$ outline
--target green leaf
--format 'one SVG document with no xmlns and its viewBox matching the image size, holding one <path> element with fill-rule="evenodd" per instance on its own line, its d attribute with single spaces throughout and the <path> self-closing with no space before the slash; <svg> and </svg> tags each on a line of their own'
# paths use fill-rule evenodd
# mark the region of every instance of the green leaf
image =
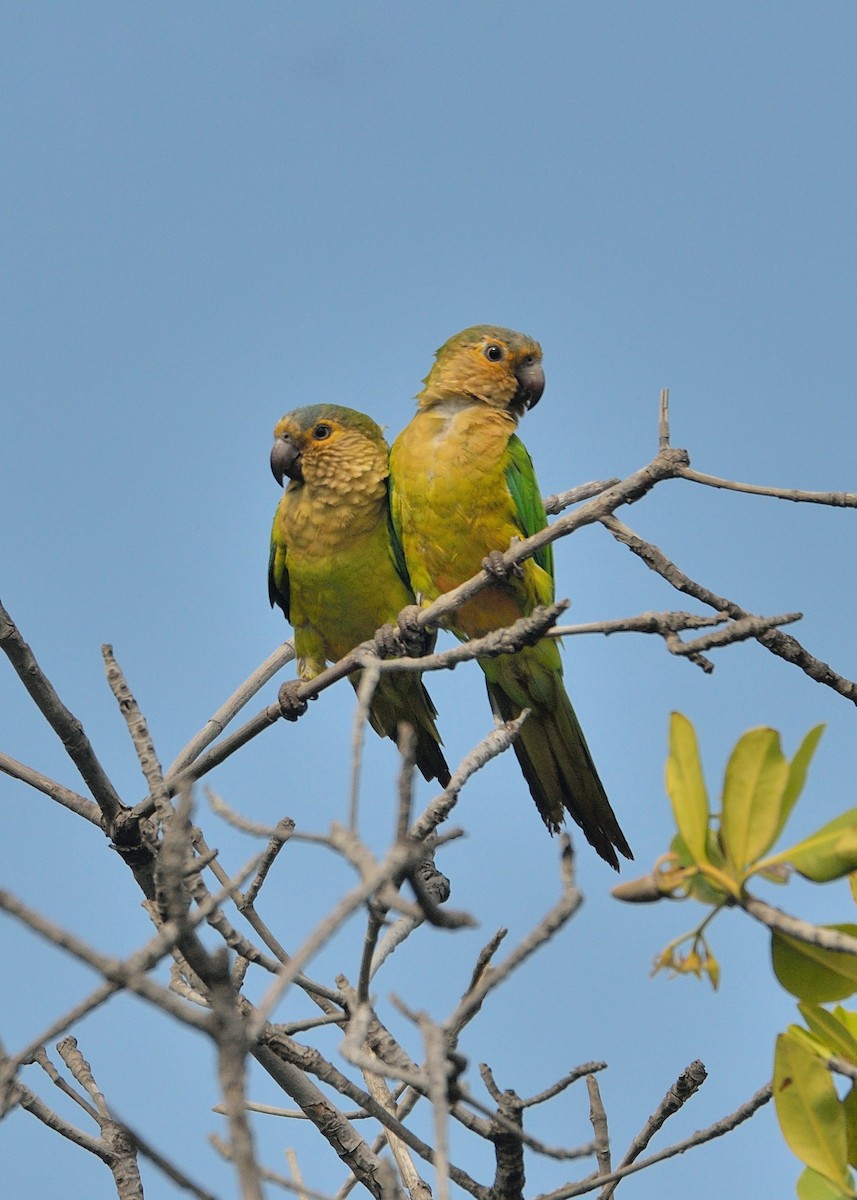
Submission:
<svg viewBox="0 0 857 1200">
<path fill-rule="evenodd" d="M 707 794 L 704 781 L 695 732 L 692 723 L 682 714 L 674 712 L 671 716 L 669 743 L 669 755 L 666 767 L 666 786 L 679 832 L 694 862 L 705 862 L 707 857 L 705 849 L 709 818 Z"/>
<path fill-rule="evenodd" d="M 795 1036 L 795 1026 L 777 1037 L 774 1067 L 774 1097 L 778 1118 L 784 1138 L 792 1150 L 803 1163 L 849 1194 L 852 1180 L 847 1165 L 846 1126 L 844 1108 L 837 1096 L 832 1078 L 822 1061 Z"/>
<path fill-rule="evenodd" d="M 845 999 L 857 990 L 857 956 L 826 949 L 772 930 L 771 943 L 772 966 L 778 980 L 783 987 L 801 1000 L 813 1003 L 822 1003 Z M 821 927 L 857 936 L 857 926 L 849 924 L 839 924 Z"/>
<path fill-rule="evenodd" d="M 798 1007 L 810 1030 L 824 1045 L 828 1056 L 838 1056 L 857 1066 L 857 1040 L 839 1015 L 845 1011 L 840 1007 L 831 1012 L 816 1005 L 800 1003 Z"/>
<path fill-rule="evenodd" d="M 853 1038 L 857 1041 L 857 1012 L 847 1010 L 838 1005 L 832 1012 L 839 1022 L 846 1028 Z"/>
<path fill-rule="evenodd" d="M 721 905 L 729 898 L 730 894 L 713 882 L 708 880 L 701 874 L 697 873 L 684 883 L 688 895 L 700 903 L 716 907 Z M 670 852 L 676 856 L 676 862 L 679 867 L 694 867 L 697 861 L 691 854 L 680 834 L 675 834 L 670 844 Z M 706 844 L 706 856 L 709 863 L 722 869 L 725 865 L 722 852 L 715 833 L 709 829 Z"/>
<path fill-rule="evenodd" d="M 850 1166 L 857 1166 L 857 1085 L 852 1084 L 843 1101 L 843 1106 L 846 1122 L 846 1132 L 848 1159 Z"/>
<path fill-rule="evenodd" d="M 738 874 L 769 849 L 775 839 L 781 811 L 783 794 L 789 777 L 789 766 L 781 751 L 779 736 L 775 730 L 763 727 L 750 730 L 741 737 L 733 750 L 726 768 L 722 801 L 721 839 L 728 862 Z"/>
<path fill-rule="evenodd" d="M 764 860 L 758 867 L 763 868 L 779 862 L 789 862 L 799 874 L 814 882 L 829 882 L 857 870 L 857 808 L 852 808 L 801 842 Z"/>
<path fill-rule="evenodd" d="M 846 1198 L 850 1199 L 854 1194 L 851 1187 L 845 1188 L 839 1187 L 808 1167 L 801 1173 L 796 1186 L 798 1200 L 842 1200 Z"/>
<path fill-rule="evenodd" d="M 825 728 L 825 724 L 819 724 L 809 731 L 790 763 L 788 780 L 782 797 L 780 814 L 774 838 L 771 844 L 779 837 L 803 788 L 808 768 L 822 734 Z"/>
</svg>

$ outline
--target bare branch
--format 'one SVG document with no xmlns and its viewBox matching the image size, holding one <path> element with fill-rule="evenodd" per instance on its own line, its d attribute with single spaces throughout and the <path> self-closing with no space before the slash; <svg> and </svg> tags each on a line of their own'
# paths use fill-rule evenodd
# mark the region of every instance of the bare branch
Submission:
<svg viewBox="0 0 857 1200">
<path fill-rule="evenodd" d="M 676 474 L 687 480 L 711 487 L 796 502 L 821 504 L 836 507 L 844 507 L 853 508 L 857 507 L 857 493 L 839 492 L 818 492 L 769 487 L 732 481 L 705 474 L 692 469 L 688 466 L 680 469 Z"/>
<path fill-rule="evenodd" d="M 707 1073 L 701 1061 L 695 1059 L 681 1074 L 666 1094 L 654 1114 L 648 1118 L 642 1130 L 636 1135 L 619 1164 L 619 1169 L 624 1168 L 637 1159 L 668 1118 L 681 1108 L 685 1102 L 695 1094 L 705 1081 Z M 618 1179 L 605 1185 L 598 1200 L 610 1200 L 618 1183 Z"/>
<path fill-rule="evenodd" d="M 836 929 L 820 927 L 785 913 L 781 910 L 747 893 L 741 901 L 742 908 L 756 919 L 771 929 L 802 942 L 849 955 L 857 955 L 857 939 Z"/>
<path fill-rule="evenodd" d="M 218 1074 L 230 1131 L 230 1144 L 238 1175 L 242 1200 L 262 1200 L 262 1191 L 245 1104 L 244 1084 L 246 1068 L 246 1055 L 249 1047 L 244 1022 L 230 978 L 228 956 L 225 949 L 212 956 L 212 967 L 208 980 L 212 1011 L 212 1023 L 218 1051 Z"/>
<path fill-rule="evenodd" d="M 463 996 L 455 1010 L 445 1022 L 445 1027 L 453 1041 L 467 1023 L 481 1007 L 487 994 L 501 982 L 541 945 L 552 937 L 574 914 L 582 902 L 582 895 L 575 886 L 573 877 L 571 844 L 567 834 L 562 834 L 561 839 L 561 869 L 563 890 L 559 900 L 540 922 L 497 967 L 487 967 L 476 986 Z"/>
<path fill-rule="evenodd" d="M 4 651 L 25 687 L 50 726 L 58 735 L 101 811 L 108 829 L 124 807 L 121 800 L 98 759 L 81 723 L 62 702 L 5 608 L 0 602 L 0 648 Z"/>
<path fill-rule="evenodd" d="M 166 778 L 170 781 L 182 772 L 209 745 L 216 740 L 235 716 L 264 685 L 295 657 L 293 640 L 288 640 L 276 649 L 223 704 L 212 716 L 200 732 L 196 734 L 178 755 L 167 771 Z"/>
<path fill-rule="evenodd" d="M 101 647 L 106 670 L 107 679 L 125 720 L 145 778 L 160 818 L 165 821 L 173 812 L 165 787 L 162 769 L 153 745 L 147 722 L 130 690 L 126 679 L 114 656 L 112 646 L 106 644 Z"/>
<path fill-rule="evenodd" d="M 59 1044 L 57 1049 L 73 1077 L 93 1099 L 91 1114 L 98 1123 L 105 1152 L 101 1156 L 112 1172 L 119 1200 L 143 1200 L 143 1190 L 137 1162 L 137 1149 L 134 1140 L 123 1126 L 112 1118 L 103 1095 L 96 1085 L 89 1063 L 83 1057 L 74 1038 L 68 1037 Z"/>
<path fill-rule="evenodd" d="M 260 1178 L 284 1189 L 297 1194 L 299 1200 L 332 1200 L 328 1194 L 306 1187 L 295 1171 L 295 1160 L 293 1151 L 286 1150 L 287 1160 L 296 1177 L 291 1179 L 263 1167 L 259 1167 Z M 232 1161 L 233 1157 L 231 1147 L 216 1135 L 211 1135 L 208 1140 L 211 1146 L 227 1161 Z"/>
<path fill-rule="evenodd" d="M 595 1061 L 580 1065 L 554 1084 L 536 1095 L 521 1101 L 524 1108 L 534 1106 L 545 1102 L 553 1098 L 579 1079 L 587 1077 L 595 1072 L 605 1070 L 607 1066 L 606 1062 L 600 1061 Z"/>
<path fill-rule="evenodd" d="M 292 835 L 295 829 L 295 822 L 290 818 L 282 818 L 275 827 L 249 820 L 230 807 L 222 797 L 211 788 L 205 787 L 204 793 L 213 812 L 237 830 L 255 837 L 269 839 L 271 844 L 277 844 L 277 851 Z"/>
<path fill-rule="evenodd" d="M 448 817 L 458 800 L 459 795 L 467 780 L 489 761 L 510 747 L 519 729 L 529 712 L 527 708 L 518 718 L 497 726 L 471 751 L 466 755 L 452 775 L 450 782 L 442 794 L 432 801 L 415 823 L 411 831 L 411 837 L 418 841 L 422 840 Z"/>
<path fill-rule="evenodd" d="M 691 596 L 719 612 L 725 612 L 736 621 L 752 616 L 734 602 L 717 595 L 689 578 L 654 545 L 646 542 L 614 516 L 604 516 L 601 522 L 619 542 L 625 545 L 651 568 L 679 591 Z M 756 637 L 758 641 L 773 653 L 797 666 L 812 679 L 826 685 L 857 705 L 857 684 L 836 673 L 826 664 L 815 658 L 792 636 L 775 629 L 769 629 Z"/>
<path fill-rule="evenodd" d="M 659 420 L 658 424 L 659 442 L 659 449 L 664 450 L 670 446 L 670 425 L 669 402 L 669 389 L 662 389 L 660 393 L 659 402 Z"/>
<path fill-rule="evenodd" d="M 400 1138 L 423 1159 L 434 1164 L 436 1159 L 431 1147 L 390 1114 L 386 1109 L 329 1063 L 316 1051 L 309 1047 L 300 1046 L 290 1040 L 276 1035 L 267 1039 L 266 1044 L 277 1049 L 289 1062 L 301 1068 L 301 1074 L 308 1072 L 320 1078 L 343 1095 L 360 1105 Z M 491 1200 L 489 1189 L 482 1187 L 463 1170 L 450 1163 L 449 1175 L 452 1180 L 479 1200 Z"/>
<path fill-rule="evenodd" d="M 612 477 L 606 480 L 590 482 L 578 485 L 561 493 L 550 495 L 544 498 L 544 506 L 547 515 L 556 515 L 571 505 L 582 502 L 600 494 L 622 482 L 619 477 Z"/>
<path fill-rule="evenodd" d="M 0 752 L 0 771 L 29 785 L 45 794 L 76 814 L 103 830 L 104 824 L 100 809 L 92 801 L 20 762 L 10 756 Z"/>
<path fill-rule="evenodd" d="M 382 1162 L 346 1118 L 309 1078 L 302 1067 L 285 1059 L 282 1053 L 280 1035 L 275 1035 L 275 1049 L 268 1045 L 258 1045 L 253 1048 L 252 1054 L 276 1083 L 296 1102 L 341 1159 L 354 1173 L 357 1179 L 365 1184 L 372 1194 L 380 1199 L 382 1191 L 379 1175 L 382 1171 Z"/>
<path fill-rule="evenodd" d="M 604 1175 L 611 1171 L 611 1158 L 607 1118 L 599 1088 L 597 1078 L 594 1074 L 586 1074 L 586 1082 L 590 1103 L 589 1118 L 592 1125 L 594 1135 L 596 1156 L 599 1172 Z"/>
<path fill-rule="evenodd" d="M 566 1185 L 549 1193 L 540 1194 L 534 1200 L 569 1200 L 573 1197 L 580 1196 L 672 1157 L 726 1134 L 751 1117 L 772 1098 L 772 1086 L 768 1083 L 748 1101 L 732 1113 L 704 1129 L 697 1132 L 680 1142 L 657 1153 L 616 1170 L 606 1176 L 602 1175 L 593 1176 L 578 1183 Z"/>
</svg>

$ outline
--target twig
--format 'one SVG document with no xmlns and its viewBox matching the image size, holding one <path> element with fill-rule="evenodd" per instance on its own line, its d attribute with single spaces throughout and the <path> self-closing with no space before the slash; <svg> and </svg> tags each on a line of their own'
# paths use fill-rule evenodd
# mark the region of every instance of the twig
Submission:
<svg viewBox="0 0 857 1200">
<path fill-rule="evenodd" d="M 558 494 L 552 494 L 544 498 L 544 506 L 547 515 L 556 515 L 572 505 L 592 498 L 621 483 L 621 479 L 617 477 L 612 477 L 606 480 L 588 482 L 574 487 Z"/>
<path fill-rule="evenodd" d="M 140 765 L 158 814 L 162 820 L 168 819 L 173 811 L 166 791 L 162 769 L 153 745 L 147 722 L 131 692 L 124 674 L 115 658 L 112 646 L 105 643 L 101 648 L 106 670 L 107 679 L 128 728 Z"/>
<path fill-rule="evenodd" d="M 603 1174 L 609 1173 L 611 1169 L 611 1158 L 607 1117 L 599 1089 L 597 1078 L 594 1074 L 586 1074 L 586 1083 L 590 1102 L 589 1117 L 593 1129 L 596 1158 L 599 1172 Z"/>
<path fill-rule="evenodd" d="M 285 1058 L 303 1071 L 315 1075 L 343 1095 L 360 1105 L 400 1138 L 423 1159 L 434 1164 L 436 1157 L 431 1147 L 395 1118 L 381 1105 L 344 1075 L 317 1051 L 276 1036 L 269 1039 L 267 1044 L 278 1049 Z M 463 1170 L 450 1163 L 449 1178 L 479 1200 L 491 1200 L 489 1189 L 482 1187 Z"/>
<path fill-rule="evenodd" d="M 719 612 L 725 612 L 735 620 L 752 616 L 736 603 L 718 595 L 689 578 L 657 547 L 645 541 L 627 526 L 612 515 L 601 517 L 602 523 L 618 541 L 625 545 L 651 568 L 679 591 L 691 596 Z M 773 653 L 797 666 L 812 679 L 829 687 L 857 705 L 857 684 L 836 673 L 826 664 L 815 658 L 792 636 L 775 629 L 770 629 L 758 636 L 757 640 Z"/>
<path fill-rule="evenodd" d="M 422 840 L 446 819 L 456 804 L 460 793 L 468 779 L 489 761 L 510 747 L 528 713 L 528 708 L 517 718 L 496 727 L 472 750 L 465 757 L 453 773 L 450 781 L 443 793 L 429 804 L 426 809 L 413 825 L 410 836 L 418 841 Z"/>
<path fill-rule="evenodd" d="M 579 1079 L 587 1077 L 595 1072 L 605 1071 L 607 1064 L 603 1061 L 594 1061 L 579 1065 L 557 1082 L 541 1092 L 522 1101 L 523 1107 L 526 1108 L 546 1102 L 562 1092 Z"/>
<path fill-rule="evenodd" d="M 207 980 L 212 1009 L 212 1022 L 218 1054 L 218 1074 L 230 1132 L 230 1144 L 237 1171 L 242 1200 L 263 1200 L 258 1165 L 255 1158 L 252 1135 L 247 1117 L 244 1086 L 248 1045 L 244 1023 L 230 978 L 228 956 L 225 949 L 211 956 L 212 961 Z"/>
<path fill-rule="evenodd" d="M 234 828 L 251 836 L 269 839 L 271 844 L 277 843 L 277 850 L 293 835 L 295 827 L 294 821 L 289 818 L 284 818 L 274 827 L 261 823 L 251 821 L 232 809 L 221 796 L 206 786 L 204 793 L 213 812 Z"/>
<path fill-rule="evenodd" d="M 299 1178 L 293 1180 L 264 1167 L 259 1167 L 259 1177 L 265 1181 L 297 1194 L 300 1200 L 331 1200 L 330 1195 L 307 1187 Z M 232 1161 L 233 1156 L 231 1147 L 216 1135 L 212 1134 L 208 1139 L 210 1145 L 227 1161 Z M 292 1170 L 292 1151 L 286 1150 L 287 1159 Z"/>
<path fill-rule="evenodd" d="M 234 717 L 265 684 L 295 657 L 293 640 L 288 640 L 276 649 L 240 686 L 209 719 L 205 725 L 182 750 L 166 772 L 166 779 L 172 780 L 221 734 Z"/>
<path fill-rule="evenodd" d="M 536 607 L 530 614 L 515 621 L 512 625 L 495 630 L 480 638 L 475 638 L 441 652 L 432 653 L 418 658 L 405 656 L 378 661 L 370 651 L 361 652 L 361 661 L 373 665 L 378 673 L 411 670 L 420 672 L 453 669 L 457 665 L 464 662 L 516 653 L 525 646 L 534 644 L 549 634 L 556 618 L 569 607 L 569 600 L 562 600 L 549 605 Z"/>
<path fill-rule="evenodd" d="M 660 393 L 659 402 L 659 420 L 658 424 L 659 440 L 659 449 L 664 450 L 670 446 L 670 425 L 669 402 L 669 389 L 662 389 Z"/>
<path fill-rule="evenodd" d="M 794 502 L 813 503 L 836 507 L 844 507 L 853 508 L 857 507 L 857 493 L 839 492 L 819 492 L 769 487 L 727 480 L 693 470 L 689 466 L 679 469 L 677 475 L 690 481 L 715 488 L 781 499 Z"/>
<path fill-rule="evenodd" d="M 302 1067 L 283 1057 L 281 1035 L 275 1034 L 271 1045 L 256 1045 L 252 1051 L 253 1055 L 271 1077 L 298 1105 L 341 1159 L 354 1173 L 358 1180 L 366 1185 L 373 1195 L 380 1198 L 381 1188 L 378 1178 L 382 1170 L 381 1161 L 353 1126 L 313 1082 Z"/>
<path fill-rule="evenodd" d="M 274 836 L 263 854 L 253 881 L 244 895 L 238 888 L 231 887 L 231 881 L 220 865 L 215 861 L 209 862 L 210 869 L 224 888 L 230 887 L 230 897 L 238 910 L 268 948 L 281 963 L 290 963 L 290 957 L 256 910 L 253 902 L 266 872 L 272 864 L 279 850 L 294 830 L 294 822 L 285 817 L 273 830 Z M 294 980 L 319 1006 L 326 1013 L 340 1015 L 341 996 L 299 973 Z M 200 853 L 209 853 L 201 830 L 195 829 L 193 833 L 194 843 Z"/>
<path fill-rule="evenodd" d="M 380 661 L 375 654 L 367 652 L 361 657 L 362 669 L 356 691 L 358 701 L 353 720 L 352 747 L 352 766 L 348 818 L 348 828 L 355 833 L 357 829 L 359 800 L 359 787 L 365 729 L 369 719 L 371 706 L 380 678 Z"/>
<path fill-rule="evenodd" d="M 143 1200 L 143 1190 L 137 1161 L 136 1146 L 134 1140 L 120 1123 L 113 1119 L 102 1094 L 95 1083 L 89 1064 L 80 1052 L 75 1039 L 69 1036 L 56 1047 L 71 1074 L 93 1099 L 94 1103 L 90 1111 L 99 1126 L 105 1153 L 101 1156 L 112 1172 L 119 1200 Z"/>
<path fill-rule="evenodd" d="M 26 783 L 103 830 L 104 824 L 100 809 L 92 801 L 51 779 L 40 772 L 18 761 L 10 756 L 0 752 L 0 770 L 11 777 Z"/>
<path fill-rule="evenodd" d="M 749 894 L 745 894 L 740 903 L 745 911 L 772 930 L 802 942 L 849 955 L 857 955 L 857 938 L 835 929 L 817 926 L 785 913 L 781 910 Z"/>
<path fill-rule="evenodd" d="M 28 692 L 51 727 L 61 739 L 66 750 L 91 792 L 109 829 L 124 807 L 120 798 L 98 759 L 81 723 L 62 702 L 5 608 L 0 602 L 0 647 L 6 654 Z"/>
<path fill-rule="evenodd" d="M 828 1069 L 852 1080 L 852 1082 L 857 1082 L 857 1065 L 839 1056 L 832 1056 L 825 1061 Z"/>
<path fill-rule="evenodd" d="M 174 926 L 165 926 L 146 948 L 124 962 L 104 955 L 93 949 L 81 939 L 44 917 L 16 899 L 7 890 L 0 890 L 0 908 L 26 925 L 37 934 L 95 969 L 106 979 L 143 997 L 194 1028 L 206 1030 L 207 1019 L 184 1005 L 166 988 L 146 976 L 144 971 L 167 954 L 178 935 Z"/>
<path fill-rule="evenodd" d="M 554 1191 L 538 1195 L 534 1200 L 569 1200 L 573 1197 L 583 1195 L 614 1181 L 621 1180 L 627 1176 L 726 1134 L 751 1117 L 772 1098 L 772 1086 L 768 1083 L 748 1101 L 732 1113 L 704 1129 L 696 1132 L 680 1142 L 659 1152 L 614 1171 L 607 1175 L 596 1175 L 575 1184 L 566 1185 Z"/>
<path fill-rule="evenodd" d="M 541 945 L 552 937 L 574 914 L 582 902 L 582 896 L 574 884 L 571 845 L 567 833 L 561 836 L 561 872 L 563 889 L 559 900 L 540 922 L 497 967 L 486 968 L 475 987 L 464 995 L 454 1011 L 447 1019 L 444 1026 L 453 1041 L 481 1007 L 487 994 L 501 982 Z"/>
<path fill-rule="evenodd" d="M 655 1112 L 647 1120 L 640 1133 L 636 1135 L 619 1164 L 619 1169 L 624 1168 L 637 1159 L 668 1118 L 681 1108 L 686 1101 L 695 1094 L 705 1081 L 707 1073 L 702 1061 L 696 1060 L 683 1070 L 676 1081 L 668 1091 Z M 610 1200 L 617 1186 L 618 1180 L 605 1184 L 598 1200 Z"/>
</svg>

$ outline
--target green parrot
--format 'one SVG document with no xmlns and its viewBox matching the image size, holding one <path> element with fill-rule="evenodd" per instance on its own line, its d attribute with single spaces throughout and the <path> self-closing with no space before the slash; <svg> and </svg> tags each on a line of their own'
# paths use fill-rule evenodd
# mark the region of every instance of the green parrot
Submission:
<svg viewBox="0 0 857 1200">
<path fill-rule="evenodd" d="M 419 397 L 417 413 L 392 445 L 391 460 L 393 522 L 401 541 L 412 588 L 424 604 L 475 575 L 518 539 L 544 528 L 547 521 L 530 456 L 516 434 L 519 418 L 541 398 L 544 387 L 541 347 L 532 338 L 505 328 L 483 325 L 464 330 L 442 345 Z M 563 683 L 560 652 L 556 640 L 544 639 L 515 653 L 481 660 L 493 713 L 504 721 L 530 710 L 513 747 L 540 814 L 551 833 L 558 831 L 567 811 L 600 856 L 618 871 L 617 850 L 629 859 L 633 856 L 611 807 Z M 448 619 L 448 626 L 461 640 L 476 638 L 516 620 L 554 599 L 553 549 L 549 545 L 459 607 Z"/>
<path fill-rule="evenodd" d="M 388 448 L 378 425 L 367 416 L 346 407 L 324 404 L 299 408 L 285 415 L 276 426 L 270 467 L 280 486 L 289 477 L 273 521 L 269 565 L 269 596 L 272 605 L 279 605 L 294 628 L 299 677 L 308 681 L 388 623 L 394 625 L 400 609 L 414 602 L 400 549 L 390 521 L 388 497 Z M 368 717 L 376 732 L 395 740 L 399 723 L 408 722 L 416 732 L 416 764 L 424 776 L 446 785 L 451 779 L 434 719 L 436 712 L 418 674 L 404 671 L 381 674 Z M 356 689 L 360 671 L 349 676 Z"/>
</svg>

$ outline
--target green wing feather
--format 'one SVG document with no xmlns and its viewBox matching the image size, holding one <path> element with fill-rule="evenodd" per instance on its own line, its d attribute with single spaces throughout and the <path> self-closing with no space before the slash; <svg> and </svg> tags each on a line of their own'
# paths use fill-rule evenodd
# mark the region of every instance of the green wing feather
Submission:
<svg viewBox="0 0 857 1200">
<path fill-rule="evenodd" d="M 547 526 L 547 517 L 541 497 L 531 458 L 523 442 L 514 434 L 509 441 L 507 449 L 506 482 L 515 505 L 517 522 L 523 537 L 529 537 Z M 535 561 L 550 577 L 552 584 L 554 580 L 553 547 L 549 544 L 540 549 L 534 556 Z"/>
<path fill-rule="evenodd" d="M 287 620 L 290 620 L 290 586 L 288 570 L 286 564 L 286 546 L 280 543 L 272 530 L 269 558 L 268 575 L 268 592 L 271 606 L 278 605 L 284 613 Z"/>
<path fill-rule="evenodd" d="M 390 543 L 394 564 L 398 573 L 408 590 L 412 590 L 409 573 L 407 567 L 403 547 L 394 516 L 393 491 L 394 487 L 392 475 L 387 476 L 387 491 L 388 495 L 387 516 Z"/>
</svg>

